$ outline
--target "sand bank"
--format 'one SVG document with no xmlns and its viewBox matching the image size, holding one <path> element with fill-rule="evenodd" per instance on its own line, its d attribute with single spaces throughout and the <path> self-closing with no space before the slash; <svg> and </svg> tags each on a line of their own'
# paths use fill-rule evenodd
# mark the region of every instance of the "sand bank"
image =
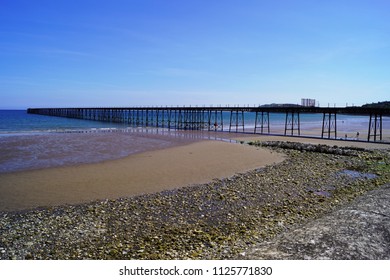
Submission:
<svg viewBox="0 0 390 280">
<path fill-rule="evenodd" d="M 262 149 L 236 144 L 217 141 L 204 141 L 186 145 L 132 155 L 125 158 L 98 163 L 20 172 L 0 174 L 0 211 L 7 211 L 27 209 L 42 206 L 48 206 L 81 203 L 98 199 L 112 199 L 121 197 L 154 192 L 188 185 L 208 182 L 215 178 L 229 177 L 237 173 L 257 168 L 284 160 L 281 155 Z"/>
</svg>

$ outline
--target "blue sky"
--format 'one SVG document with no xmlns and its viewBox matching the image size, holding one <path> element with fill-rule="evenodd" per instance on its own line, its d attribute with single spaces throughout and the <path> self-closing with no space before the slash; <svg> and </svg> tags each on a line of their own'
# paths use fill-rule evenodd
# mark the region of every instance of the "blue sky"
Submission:
<svg viewBox="0 0 390 280">
<path fill-rule="evenodd" d="M 323 106 L 359 105 L 390 99 L 390 0 L 347 1 L 261 0 L 210 0 L 206 1 L 162 0 L 93 1 L 73 0 L 40 1 L 0 0 L 0 108 L 87 106 L 204 105 L 287 103 L 299 103 L 301 98 L 314 98 Z"/>
</svg>

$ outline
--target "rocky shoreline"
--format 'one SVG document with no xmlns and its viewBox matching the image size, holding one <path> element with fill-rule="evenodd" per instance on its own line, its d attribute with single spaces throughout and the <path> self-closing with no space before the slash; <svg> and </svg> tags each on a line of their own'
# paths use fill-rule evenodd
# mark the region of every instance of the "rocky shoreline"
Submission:
<svg viewBox="0 0 390 280">
<path fill-rule="evenodd" d="M 207 184 L 189 186 L 159 193 L 111 200 L 97 201 L 85 204 L 43 208 L 20 212 L 0 212 L 0 259 L 232 259 L 245 255 L 248 249 L 255 244 L 260 244 L 300 224 L 306 223 L 352 201 L 357 197 L 390 181 L 390 160 L 389 151 L 334 147 L 298 143 L 274 142 L 252 143 L 252 145 L 264 147 L 286 155 L 286 160 L 278 164 L 236 175 L 230 178 L 216 179 Z"/>
<path fill-rule="evenodd" d="M 340 207 L 330 213 L 302 225 L 296 226 L 294 229 L 284 232 L 271 240 L 260 243 L 253 246 L 247 250 L 245 256 L 238 256 L 239 259 L 298 260 L 390 260 L 390 183 L 375 190 L 370 191 L 344 206 Z"/>
</svg>

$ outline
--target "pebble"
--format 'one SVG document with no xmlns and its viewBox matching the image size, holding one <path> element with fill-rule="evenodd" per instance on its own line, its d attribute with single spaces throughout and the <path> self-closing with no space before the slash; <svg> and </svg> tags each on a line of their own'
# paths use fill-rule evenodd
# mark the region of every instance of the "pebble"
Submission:
<svg viewBox="0 0 390 280">
<path fill-rule="evenodd" d="M 285 154 L 286 158 L 283 162 L 222 179 L 217 179 L 207 184 L 193 185 L 158 193 L 111 200 L 106 200 L 77 205 L 69 205 L 18 212 L 0 213 L 0 259 L 185 259 L 230 259 L 245 253 L 249 245 L 269 240 L 291 227 L 315 218 L 341 204 L 346 203 L 365 192 L 390 181 L 390 156 L 388 151 L 377 151 L 307 145 L 298 143 L 289 144 L 266 142 L 251 145 L 266 146 L 276 152 Z M 342 170 L 356 170 L 360 172 L 376 174 L 375 178 L 356 178 L 341 174 Z"/>
</svg>

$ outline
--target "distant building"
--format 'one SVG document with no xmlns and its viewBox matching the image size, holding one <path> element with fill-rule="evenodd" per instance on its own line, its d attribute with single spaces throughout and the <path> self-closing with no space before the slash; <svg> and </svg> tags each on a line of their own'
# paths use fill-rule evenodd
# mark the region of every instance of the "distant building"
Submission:
<svg viewBox="0 0 390 280">
<path fill-rule="evenodd" d="M 313 99 L 302 98 L 301 101 L 301 105 L 305 107 L 315 107 L 316 101 L 317 100 Z"/>
</svg>

